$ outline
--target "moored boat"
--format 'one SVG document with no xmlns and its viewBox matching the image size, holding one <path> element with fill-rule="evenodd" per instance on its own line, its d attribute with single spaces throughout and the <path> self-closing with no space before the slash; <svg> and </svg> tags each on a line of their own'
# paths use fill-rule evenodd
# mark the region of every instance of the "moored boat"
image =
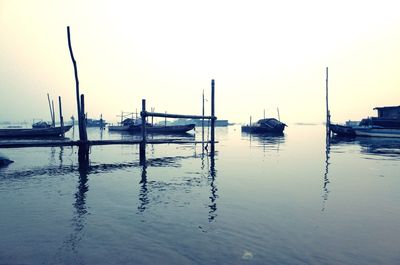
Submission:
<svg viewBox="0 0 400 265">
<path fill-rule="evenodd" d="M 68 126 L 58 127 L 37 128 L 33 128 L 11 129 L 0 129 L 0 138 L 24 138 L 45 137 L 55 137 L 60 136 L 72 128 L 72 125 L 66 125 Z"/>
<path fill-rule="evenodd" d="M 395 106 L 391 107 L 378 107 L 373 109 L 378 110 L 378 117 L 370 117 L 363 119 L 357 124 L 347 122 L 346 125 L 332 124 L 329 125 L 330 130 L 335 134 L 339 136 L 353 137 L 357 136 L 376 137 L 392 137 L 396 138 L 400 137 L 400 106 Z"/>
<path fill-rule="evenodd" d="M 257 121 L 258 122 L 254 124 L 244 125 L 241 128 L 242 132 L 255 133 L 271 133 L 282 134 L 284 130 L 287 125 L 274 118 L 264 118 L 266 119 L 261 119 Z"/>
</svg>

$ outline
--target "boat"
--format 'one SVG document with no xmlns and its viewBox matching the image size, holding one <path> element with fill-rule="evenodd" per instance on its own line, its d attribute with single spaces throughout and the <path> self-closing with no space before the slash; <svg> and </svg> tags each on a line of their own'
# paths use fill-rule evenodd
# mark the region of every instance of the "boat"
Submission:
<svg viewBox="0 0 400 265">
<path fill-rule="evenodd" d="M 86 126 L 89 127 L 95 127 L 104 128 L 106 125 L 107 124 L 106 121 L 101 118 L 102 119 L 91 119 L 87 118 L 86 121 Z"/>
<path fill-rule="evenodd" d="M 274 118 L 265 118 L 258 120 L 255 124 L 243 125 L 241 128 L 242 132 L 255 133 L 269 133 L 282 134 L 284 130 L 287 125 Z"/>
<path fill-rule="evenodd" d="M 148 133 L 169 134 L 178 134 L 185 133 L 195 128 L 195 124 L 179 125 L 156 125 L 146 124 L 146 132 Z M 130 126 L 130 127 L 128 131 L 132 133 L 137 133 L 141 132 L 143 126 L 139 125 Z"/>
<path fill-rule="evenodd" d="M 108 128 L 109 131 L 129 131 L 130 127 L 133 126 L 139 125 L 141 121 L 140 119 L 126 118 L 117 125 L 109 125 Z"/>
<path fill-rule="evenodd" d="M 335 134 L 339 136 L 350 137 L 360 136 L 373 137 L 389 137 L 396 138 L 400 137 L 400 106 L 390 106 L 386 107 L 377 107 L 373 110 L 378 110 L 378 117 L 370 117 L 363 119 L 357 124 L 347 122 L 346 125 L 334 124 L 329 125 L 330 130 Z"/>
<path fill-rule="evenodd" d="M 24 138 L 45 137 L 55 137 L 60 136 L 72 128 L 72 125 L 65 125 L 67 126 L 59 127 L 37 128 L 33 128 L 11 129 L 0 129 L 0 138 Z"/>
</svg>

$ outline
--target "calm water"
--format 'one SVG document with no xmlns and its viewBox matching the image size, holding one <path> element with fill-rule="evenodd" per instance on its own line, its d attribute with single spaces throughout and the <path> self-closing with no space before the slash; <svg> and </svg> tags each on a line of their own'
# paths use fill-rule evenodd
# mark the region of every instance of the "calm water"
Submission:
<svg viewBox="0 0 400 265">
<path fill-rule="evenodd" d="M 381 141 L 364 139 L 353 141 L 332 141 L 327 149 L 323 126 L 303 126 L 291 124 L 283 137 L 252 137 L 241 133 L 238 126 L 217 129 L 218 144 L 215 157 L 203 154 L 201 145 L 156 145 L 147 147 L 147 163 L 140 166 L 137 146 L 92 146 L 89 165 L 78 165 L 77 148 L 44 148 L 2 149 L 0 152 L 16 162 L 0 170 L 0 264 L 316 264 L 400 264 L 400 140 Z M 133 137 L 90 128 L 89 139 L 116 139 Z"/>
</svg>

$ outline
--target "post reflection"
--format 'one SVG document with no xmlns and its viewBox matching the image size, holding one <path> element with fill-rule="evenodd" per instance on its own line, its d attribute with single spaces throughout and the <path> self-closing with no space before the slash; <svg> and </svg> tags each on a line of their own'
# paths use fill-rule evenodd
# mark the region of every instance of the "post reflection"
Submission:
<svg viewBox="0 0 400 265">
<path fill-rule="evenodd" d="M 88 213 L 86 203 L 86 195 L 89 190 L 88 181 L 88 177 L 90 169 L 89 164 L 89 156 L 87 147 L 83 146 L 84 147 L 80 146 L 78 152 L 78 167 L 79 177 L 76 191 L 74 195 L 74 199 L 73 206 L 75 211 L 72 218 L 73 232 L 69 236 L 63 243 L 63 248 L 70 250 L 76 258 L 78 255 L 78 245 L 83 237 L 83 232 L 86 222 L 85 218 Z M 74 261 L 74 263 L 79 263 L 78 261 Z"/>
<path fill-rule="evenodd" d="M 329 134 L 327 132 L 326 136 L 325 151 L 325 170 L 323 178 L 324 182 L 323 183 L 323 193 L 322 197 L 323 199 L 323 203 L 322 210 L 320 211 L 325 211 L 326 207 L 326 203 L 328 199 L 329 189 L 328 191 L 329 177 L 328 178 L 329 171 L 329 167 L 330 161 L 329 163 L 330 155 L 330 150 L 331 138 Z"/>
<path fill-rule="evenodd" d="M 217 172 L 215 168 L 215 152 L 213 147 L 212 149 L 213 151 L 209 154 L 210 162 L 209 173 L 208 177 L 210 181 L 210 190 L 211 194 L 209 198 L 210 198 L 210 204 L 208 205 L 209 209 L 209 215 L 208 219 L 210 223 L 211 222 L 214 221 L 217 216 L 217 201 L 218 195 L 217 193 L 218 189 L 216 185 L 216 172 Z"/>
<path fill-rule="evenodd" d="M 140 162 L 141 166 L 141 176 L 140 185 L 139 198 L 139 202 L 138 211 L 140 212 L 144 212 L 146 209 L 147 205 L 149 202 L 148 194 L 147 181 L 147 161 L 145 160 Z"/>
</svg>

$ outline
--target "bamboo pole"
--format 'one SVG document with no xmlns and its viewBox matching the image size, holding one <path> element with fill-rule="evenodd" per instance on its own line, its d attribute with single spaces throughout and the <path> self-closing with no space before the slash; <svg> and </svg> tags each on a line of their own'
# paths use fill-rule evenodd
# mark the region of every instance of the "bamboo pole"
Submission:
<svg viewBox="0 0 400 265">
<path fill-rule="evenodd" d="M 78 123 L 80 139 L 84 138 L 83 137 L 83 130 L 81 122 L 82 122 L 80 117 L 82 116 L 81 113 L 81 105 L 79 97 L 80 97 L 79 84 L 78 74 L 76 61 L 74 57 L 72 48 L 70 34 L 70 30 L 69 26 L 67 26 L 67 30 L 68 44 L 70 54 L 74 69 L 74 73 L 76 88 L 76 99 L 77 103 L 78 119 Z"/>
<path fill-rule="evenodd" d="M 83 142 L 86 143 L 88 139 L 87 136 L 86 124 L 85 111 L 85 105 L 84 94 L 81 94 L 81 101 L 80 99 L 81 105 L 81 115 L 79 121 L 81 125 L 82 129 L 82 137 L 79 139 Z"/>
<path fill-rule="evenodd" d="M 52 126 L 54 126 L 53 123 L 53 113 L 50 99 L 49 95 L 47 92 L 48 103 L 49 105 L 50 115 L 52 123 Z"/>
<path fill-rule="evenodd" d="M 202 99 L 202 118 L 203 116 L 202 121 L 202 140 L 204 143 L 204 117 L 205 113 L 204 106 L 205 101 L 204 94 L 204 90 L 203 88 Z"/>
<path fill-rule="evenodd" d="M 279 107 L 277 107 L 278 120 L 280 121 L 280 116 Z"/>
</svg>

